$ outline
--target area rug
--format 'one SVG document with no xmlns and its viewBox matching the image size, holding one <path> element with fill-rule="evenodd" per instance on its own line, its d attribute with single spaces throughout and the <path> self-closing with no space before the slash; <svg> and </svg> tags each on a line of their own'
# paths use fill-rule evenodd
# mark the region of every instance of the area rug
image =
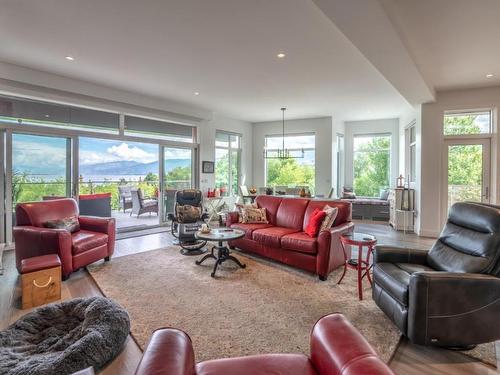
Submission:
<svg viewBox="0 0 500 375">
<path fill-rule="evenodd" d="M 144 349 L 153 331 L 161 327 L 175 327 L 188 332 L 193 341 L 197 361 L 262 353 L 309 353 L 309 342 L 310 332 L 315 322 L 323 316 L 335 312 L 342 312 L 366 338 L 385 362 L 389 362 L 400 340 L 400 335 L 397 329 L 371 299 L 371 290 L 366 282 L 363 301 L 358 301 L 355 272 L 348 272 L 341 285 L 336 284 L 341 271 L 334 271 L 324 283 L 312 275 L 272 262 L 235 253 L 248 267 L 241 269 L 229 262 L 218 269 L 216 278 L 209 277 L 213 264 L 210 260 L 201 266 L 195 265 L 195 257 L 180 256 L 178 247 L 172 246 L 167 248 L 116 258 L 109 262 L 96 264 L 88 267 L 90 273 L 104 294 L 116 301 L 126 308 L 131 318 L 131 332 L 140 347 Z M 481 345 L 481 350 L 474 356 L 487 363 L 496 365 L 494 345 Z"/>
</svg>

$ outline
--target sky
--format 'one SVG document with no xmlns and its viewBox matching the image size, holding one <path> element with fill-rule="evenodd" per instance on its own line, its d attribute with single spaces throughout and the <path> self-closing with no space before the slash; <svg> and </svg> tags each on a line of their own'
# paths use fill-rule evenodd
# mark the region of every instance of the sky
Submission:
<svg viewBox="0 0 500 375">
<path fill-rule="evenodd" d="M 19 171 L 27 171 L 31 174 L 41 174 L 64 175 L 66 162 L 66 138 L 19 134 L 13 134 L 13 169 Z M 81 165 L 88 165 L 118 161 L 135 161 L 141 163 L 149 163 L 157 161 L 159 149 L 158 145 L 150 144 L 80 137 L 79 142 L 80 146 L 79 155 Z M 165 159 L 190 159 L 192 152 L 188 149 L 177 149 L 165 148 Z"/>
</svg>

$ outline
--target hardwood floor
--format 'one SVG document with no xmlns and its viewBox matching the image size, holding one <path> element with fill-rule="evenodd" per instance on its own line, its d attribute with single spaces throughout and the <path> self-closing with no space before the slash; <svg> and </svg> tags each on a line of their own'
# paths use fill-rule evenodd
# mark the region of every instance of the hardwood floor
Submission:
<svg viewBox="0 0 500 375">
<path fill-rule="evenodd" d="M 499 370 L 493 369 L 458 352 L 414 345 L 403 339 L 390 364 L 391 368 L 399 375 L 409 374 L 470 375 L 470 374 L 487 375 L 500 374 Z M 0 276 L 0 329 L 4 329 L 12 322 L 31 310 L 21 310 L 20 287 L 13 251 L 6 251 L 3 258 L 4 274 Z M 433 239 L 419 237 L 413 234 L 404 235 L 400 232 L 393 231 L 388 225 L 363 222 L 356 222 L 356 231 L 376 235 L 379 244 L 398 245 L 426 249 L 433 243 Z M 147 236 L 125 239 L 117 241 L 114 257 L 124 256 L 137 252 L 147 251 L 170 245 L 172 241 L 171 235 L 167 233 L 159 233 Z M 133 374 L 142 355 L 141 351 L 130 335 L 123 350 L 116 359 L 99 373 L 103 375 L 124 375 Z M 98 287 L 86 270 L 81 270 L 71 275 L 70 279 L 62 284 L 62 299 L 102 295 Z M 497 356 L 499 353 L 499 346 L 497 342 Z"/>
</svg>

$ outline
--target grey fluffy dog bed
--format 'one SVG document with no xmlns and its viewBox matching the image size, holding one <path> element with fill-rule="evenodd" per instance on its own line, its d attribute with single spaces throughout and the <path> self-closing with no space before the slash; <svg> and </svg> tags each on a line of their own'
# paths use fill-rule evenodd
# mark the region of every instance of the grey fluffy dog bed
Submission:
<svg viewBox="0 0 500 375">
<path fill-rule="evenodd" d="M 22 317 L 4 331 L 0 331 L 0 375 L 66 375 L 91 366 L 97 370 L 115 357 L 120 351 L 126 339 L 130 329 L 129 317 L 126 311 L 116 303 L 103 297 L 80 298 L 41 307 Z"/>
</svg>

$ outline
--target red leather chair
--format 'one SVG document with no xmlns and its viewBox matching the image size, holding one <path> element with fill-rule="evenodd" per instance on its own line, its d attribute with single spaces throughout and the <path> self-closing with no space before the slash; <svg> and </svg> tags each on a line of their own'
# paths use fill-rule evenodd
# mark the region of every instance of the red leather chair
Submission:
<svg viewBox="0 0 500 375">
<path fill-rule="evenodd" d="M 394 375 L 391 369 L 379 359 L 374 351 L 364 338 L 349 322 L 342 314 L 331 314 L 320 319 L 315 325 L 311 333 L 310 356 L 302 354 L 269 354 L 211 360 L 195 364 L 192 343 L 188 335 L 182 331 L 170 328 L 160 329 L 154 332 L 136 371 L 136 375 L 267 375 L 305 375 Z"/>
<path fill-rule="evenodd" d="M 115 231 L 115 218 L 106 218 L 86 216 L 79 216 L 78 206 L 74 199 L 69 198 L 37 202 L 21 203 L 16 206 L 16 225 L 13 230 L 15 243 L 16 267 L 20 273 L 21 267 L 21 261 L 26 258 L 49 254 L 58 254 L 61 261 L 63 279 L 67 278 L 73 271 L 101 259 L 110 260 L 114 250 L 116 229 Z M 72 216 L 78 217 L 80 227 L 79 231 L 72 233 L 64 229 L 51 229 L 43 227 L 46 221 L 66 218 Z"/>
</svg>

